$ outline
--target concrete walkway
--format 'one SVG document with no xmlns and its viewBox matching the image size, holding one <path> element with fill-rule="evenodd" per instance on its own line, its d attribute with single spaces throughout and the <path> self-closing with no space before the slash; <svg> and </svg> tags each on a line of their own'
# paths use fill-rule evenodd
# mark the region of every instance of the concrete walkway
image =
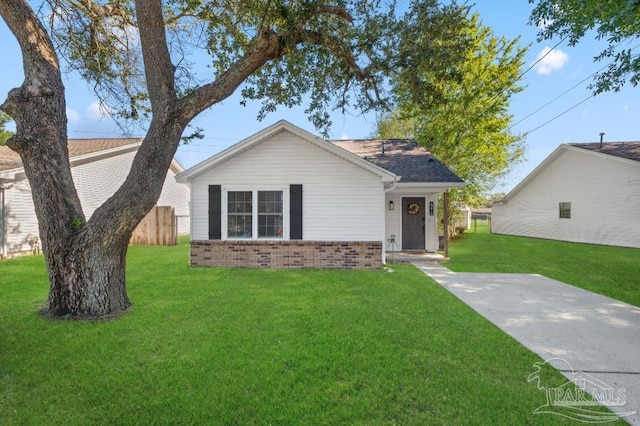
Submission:
<svg viewBox="0 0 640 426">
<path fill-rule="evenodd" d="M 421 260 L 410 260 L 414 265 L 476 311 L 563 373 L 570 381 L 582 383 L 589 393 L 602 395 L 613 391 L 614 398 L 605 398 L 605 404 L 631 424 L 640 426 L 640 308 L 617 301 L 540 275 L 532 274 L 456 273 L 437 263 Z M 531 372 L 522 372 L 524 377 L 535 371 L 533 366 Z M 546 401 L 541 390 L 542 404 Z"/>
</svg>

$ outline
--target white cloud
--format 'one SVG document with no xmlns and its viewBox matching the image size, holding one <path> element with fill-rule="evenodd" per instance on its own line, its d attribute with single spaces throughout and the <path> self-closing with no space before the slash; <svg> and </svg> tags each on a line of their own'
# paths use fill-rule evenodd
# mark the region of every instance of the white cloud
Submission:
<svg viewBox="0 0 640 426">
<path fill-rule="evenodd" d="M 351 139 L 346 133 L 342 133 L 341 137 L 339 138 L 342 140 L 347 140 Z"/>
<path fill-rule="evenodd" d="M 89 106 L 86 113 L 89 118 L 96 119 L 104 118 L 109 116 L 109 108 L 105 105 L 98 101 L 94 101 Z"/>
<path fill-rule="evenodd" d="M 80 118 L 78 113 L 74 110 L 70 108 L 67 108 L 66 111 L 66 115 L 68 122 L 73 123 L 74 123 L 78 122 Z"/>
<path fill-rule="evenodd" d="M 553 72 L 562 69 L 569 60 L 569 55 L 558 48 L 553 50 L 546 46 L 538 55 L 536 59 L 538 62 L 535 67 L 538 74 L 549 75 Z"/>
</svg>

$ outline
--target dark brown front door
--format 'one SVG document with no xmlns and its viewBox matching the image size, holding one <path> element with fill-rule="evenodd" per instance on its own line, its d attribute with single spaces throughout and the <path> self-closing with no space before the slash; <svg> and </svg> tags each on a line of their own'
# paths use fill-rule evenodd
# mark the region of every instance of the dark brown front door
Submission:
<svg viewBox="0 0 640 426">
<path fill-rule="evenodd" d="M 402 250 L 425 250 L 425 198 L 413 197 L 402 198 L 402 206 L 403 210 L 402 219 Z"/>
</svg>

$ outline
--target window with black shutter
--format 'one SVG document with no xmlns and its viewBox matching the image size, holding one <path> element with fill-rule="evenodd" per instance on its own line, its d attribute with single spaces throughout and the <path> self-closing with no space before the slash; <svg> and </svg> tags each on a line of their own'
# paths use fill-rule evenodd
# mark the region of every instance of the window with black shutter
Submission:
<svg viewBox="0 0 640 426">
<path fill-rule="evenodd" d="M 290 186 L 290 240 L 302 240 L 303 237 L 302 232 L 303 227 L 302 218 L 303 203 L 302 196 L 302 185 L 294 184 Z"/>
<path fill-rule="evenodd" d="M 209 240 L 219 240 L 222 238 L 221 213 L 222 202 L 221 185 L 209 185 Z"/>
</svg>

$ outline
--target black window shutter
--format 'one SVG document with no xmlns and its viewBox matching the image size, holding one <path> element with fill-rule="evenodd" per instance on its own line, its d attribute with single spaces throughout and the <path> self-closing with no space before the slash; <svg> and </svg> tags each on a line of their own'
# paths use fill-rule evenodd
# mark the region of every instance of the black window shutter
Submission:
<svg viewBox="0 0 640 426">
<path fill-rule="evenodd" d="M 222 235 L 221 232 L 221 222 L 222 202 L 221 185 L 209 185 L 209 240 L 220 240 Z"/>
<path fill-rule="evenodd" d="M 290 240 L 302 240 L 302 211 L 303 207 L 302 196 L 302 185 L 296 184 L 292 184 L 290 187 Z"/>
</svg>

